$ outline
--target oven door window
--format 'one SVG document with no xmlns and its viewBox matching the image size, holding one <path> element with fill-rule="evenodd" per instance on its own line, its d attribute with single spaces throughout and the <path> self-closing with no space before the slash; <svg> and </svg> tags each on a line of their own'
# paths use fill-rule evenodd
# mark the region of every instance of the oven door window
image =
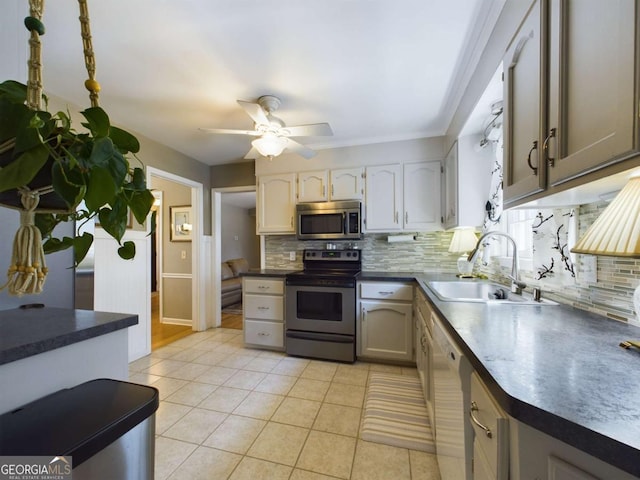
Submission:
<svg viewBox="0 0 640 480">
<path fill-rule="evenodd" d="M 300 234 L 304 235 L 319 234 L 342 234 L 344 226 L 343 215 L 342 213 L 321 214 L 304 214 L 300 215 Z"/>
<path fill-rule="evenodd" d="M 342 321 L 343 315 L 343 304 L 342 293 L 338 292 L 302 291 L 297 291 L 297 318 L 300 319 L 324 321 L 333 321 L 338 322 Z"/>
</svg>

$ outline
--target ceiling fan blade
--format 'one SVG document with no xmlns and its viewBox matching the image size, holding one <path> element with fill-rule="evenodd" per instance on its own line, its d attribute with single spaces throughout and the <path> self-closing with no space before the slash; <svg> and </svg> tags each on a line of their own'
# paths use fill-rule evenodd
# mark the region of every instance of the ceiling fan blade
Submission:
<svg viewBox="0 0 640 480">
<path fill-rule="evenodd" d="M 260 157 L 261 156 L 257 149 L 254 147 L 252 147 L 250 151 L 244 156 L 244 159 L 256 159 Z"/>
<path fill-rule="evenodd" d="M 210 133 L 221 134 L 234 134 L 243 135 L 258 136 L 262 134 L 256 131 L 250 130 L 225 129 L 222 128 L 199 128 L 201 131 Z"/>
<path fill-rule="evenodd" d="M 328 123 L 318 123 L 314 124 L 293 126 L 290 127 L 288 126 L 281 129 L 281 134 L 288 136 L 296 137 L 301 136 L 333 136 L 333 131 Z"/>
<path fill-rule="evenodd" d="M 268 125 L 269 121 L 264 111 L 260 105 L 255 103 L 238 100 L 236 101 L 254 121 L 258 125 L 264 124 Z"/>
<path fill-rule="evenodd" d="M 313 150 L 289 138 L 288 140 L 287 149 L 302 156 L 307 159 L 314 157 L 318 153 Z"/>
</svg>

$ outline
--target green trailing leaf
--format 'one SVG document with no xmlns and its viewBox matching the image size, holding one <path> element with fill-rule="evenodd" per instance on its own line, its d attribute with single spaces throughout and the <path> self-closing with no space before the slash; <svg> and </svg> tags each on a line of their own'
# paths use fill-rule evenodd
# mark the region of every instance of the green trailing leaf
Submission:
<svg viewBox="0 0 640 480">
<path fill-rule="evenodd" d="M 76 266 L 85 258 L 93 242 L 94 236 L 87 232 L 84 232 L 82 236 L 77 236 L 73 238 L 73 243 L 75 263 Z"/>
<path fill-rule="evenodd" d="M 135 243 L 131 241 L 126 241 L 118 250 L 119 255 L 122 259 L 129 260 L 134 258 L 136 252 Z"/>
<path fill-rule="evenodd" d="M 98 211 L 103 205 L 110 204 L 114 201 L 116 193 L 116 186 L 111 175 L 108 170 L 104 168 L 97 167 L 92 170 L 87 187 L 87 190 L 85 198 L 85 203 L 88 209 L 92 211 Z"/>
<path fill-rule="evenodd" d="M 27 92 L 27 88 L 25 84 L 11 80 L 6 80 L 0 84 L 0 98 L 6 98 L 13 103 L 18 104 L 23 104 L 26 102 Z"/>
<path fill-rule="evenodd" d="M 91 132 L 94 137 L 100 138 L 109 136 L 110 124 L 109 118 L 105 111 L 100 107 L 91 107 L 81 112 L 81 114 L 87 119 L 87 123 L 83 123 Z"/>
<path fill-rule="evenodd" d="M 133 171 L 132 180 L 131 184 L 134 190 L 146 190 L 146 180 L 144 170 L 136 166 Z"/>
<path fill-rule="evenodd" d="M 93 144 L 92 150 L 86 166 L 90 168 L 98 167 L 107 168 L 116 150 L 110 138 L 106 137 L 97 139 Z"/>
<path fill-rule="evenodd" d="M 150 228 L 148 236 L 149 236 L 154 232 L 155 232 L 157 224 L 157 210 L 153 210 L 151 214 L 150 221 Z"/>
<path fill-rule="evenodd" d="M 125 202 L 118 199 L 113 204 L 112 208 L 104 207 L 99 210 L 98 216 L 101 226 L 105 231 L 119 242 L 120 242 L 125 232 L 128 221 L 128 216 L 127 207 Z"/>
<path fill-rule="evenodd" d="M 113 178 L 116 185 L 122 185 L 125 181 L 127 176 L 128 170 L 128 163 L 124 156 L 118 151 L 114 149 L 113 156 L 109 159 L 107 167 Z"/>
<path fill-rule="evenodd" d="M 79 172 L 69 171 L 71 172 L 65 172 L 61 164 L 57 162 L 52 166 L 52 185 L 55 191 L 67 204 L 69 208 L 75 208 L 83 199 L 86 188 L 82 181 L 83 179 Z M 71 181 L 75 178 L 76 182 Z"/>
<path fill-rule="evenodd" d="M 38 172 L 45 164 L 48 158 L 48 149 L 43 145 L 42 145 L 27 151 L 6 166 L 0 169 L 0 192 L 28 185 Z"/>
<path fill-rule="evenodd" d="M 44 254 L 48 254 L 64 250 L 73 247 L 73 238 L 65 236 L 62 240 L 55 238 L 49 238 L 43 245 Z"/>
<path fill-rule="evenodd" d="M 134 191 L 128 199 L 128 204 L 136 220 L 139 224 L 143 224 L 155 200 L 152 193 L 148 190 L 142 191 Z"/>
<path fill-rule="evenodd" d="M 110 126 L 109 136 L 113 142 L 120 151 L 121 153 L 125 154 L 129 152 L 136 153 L 140 151 L 140 145 L 138 139 L 133 135 L 115 126 Z"/>
<path fill-rule="evenodd" d="M 36 226 L 41 232 L 42 238 L 46 238 L 50 236 L 53 230 L 58 223 L 55 216 L 50 213 L 39 213 L 35 215 L 34 222 Z"/>
</svg>

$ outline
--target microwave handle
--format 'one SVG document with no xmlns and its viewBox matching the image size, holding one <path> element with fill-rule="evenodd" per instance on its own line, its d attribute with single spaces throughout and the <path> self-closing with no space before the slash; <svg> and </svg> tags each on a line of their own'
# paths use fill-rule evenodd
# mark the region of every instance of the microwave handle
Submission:
<svg viewBox="0 0 640 480">
<path fill-rule="evenodd" d="M 348 233 L 348 217 L 346 212 L 343 212 L 343 231 L 345 234 Z"/>
</svg>

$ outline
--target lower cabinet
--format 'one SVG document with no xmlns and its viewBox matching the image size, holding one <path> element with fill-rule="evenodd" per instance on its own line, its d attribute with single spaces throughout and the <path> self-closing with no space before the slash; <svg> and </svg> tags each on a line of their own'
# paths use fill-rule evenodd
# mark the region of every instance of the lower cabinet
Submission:
<svg viewBox="0 0 640 480">
<path fill-rule="evenodd" d="M 469 420 L 472 426 L 474 435 L 473 444 L 473 480 L 479 480 L 491 479 L 498 480 L 505 480 L 509 479 L 508 417 L 502 411 L 485 388 L 476 372 L 471 375 L 470 392 Z"/>
<path fill-rule="evenodd" d="M 360 282 L 359 287 L 359 347 L 358 354 L 365 357 L 389 360 L 412 361 L 414 357 L 413 330 L 413 288 L 411 284 L 379 282 Z"/>
<path fill-rule="evenodd" d="M 275 278 L 243 277 L 243 323 L 244 341 L 246 345 L 264 347 L 275 349 L 284 350 L 284 279 Z"/>
</svg>

